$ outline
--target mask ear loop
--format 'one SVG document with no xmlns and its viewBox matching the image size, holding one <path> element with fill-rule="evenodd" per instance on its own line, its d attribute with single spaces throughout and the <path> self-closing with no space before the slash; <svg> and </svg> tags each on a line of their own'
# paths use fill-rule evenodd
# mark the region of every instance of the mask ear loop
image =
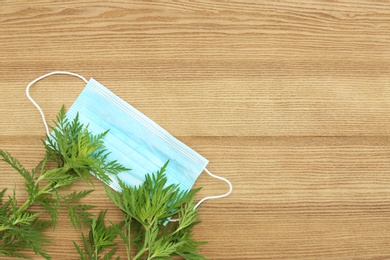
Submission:
<svg viewBox="0 0 390 260">
<path fill-rule="evenodd" d="M 229 191 L 223 194 L 219 195 L 209 196 L 205 197 L 198 202 L 194 207 L 194 209 L 198 208 L 200 204 L 201 204 L 205 201 L 211 199 L 217 199 L 226 197 L 230 195 L 233 189 L 231 182 L 225 178 L 220 176 L 218 176 L 212 173 L 206 168 L 205 167 L 205 172 L 209 174 L 212 177 L 226 182 L 229 186 Z"/>
<path fill-rule="evenodd" d="M 217 199 L 226 197 L 232 193 L 233 188 L 231 182 L 227 179 L 223 177 L 219 176 L 216 175 L 212 173 L 206 168 L 205 167 L 204 171 L 212 177 L 226 182 L 229 186 L 229 191 L 223 194 L 219 195 L 209 196 L 205 197 L 198 202 L 194 207 L 194 209 L 198 208 L 204 201 L 211 199 Z M 181 220 L 179 219 L 170 219 L 167 221 L 172 222 L 177 222 Z"/>
<path fill-rule="evenodd" d="M 55 71 L 48 73 L 37 78 L 32 81 L 27 85 L 26 90 L 26 94 L 28 98 L 34 105 L 38 110 L 42 118 L 46 131 L 47 135 L 49 136 L 50 134 L 48 125 L 46 121 L 44 113 L 40 107 L 37 103 L 30 95 L 29 90 L 32 85 L 41 80 L 52 75 L 59 74 L 69 75 L 77 77 L 81 79 L 86 83 L 88 83 L 88 81 L 82 76 L 78 74 L 70 72 L 64 71 Z"/>
</svg>

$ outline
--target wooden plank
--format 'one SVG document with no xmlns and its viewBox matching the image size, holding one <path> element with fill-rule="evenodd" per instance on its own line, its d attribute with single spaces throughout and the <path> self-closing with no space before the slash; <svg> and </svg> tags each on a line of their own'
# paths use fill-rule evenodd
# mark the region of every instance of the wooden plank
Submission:
<svg viewBox="0 0 390 260">
<path fill-rule="evenodd" d="M 40 119 L 23 95 L 23 88 L 31 79 L 50 71 L 60 69 L 70 70 L 98 80 L 177 135 L 246 136 L 301 135 L 381 135 L 389 133 L 390 91 L 387 87 L 390 70 L 389 29 L 390 5 L 382 1 L 327 2 L 285 1 L 254 2 L 245 1 L 216 3 L 204 2 L 195 4 L 190 2 L 135 3 L 131 5 L 113 1 L 101 4 L 84 1 L 70 5 L 46 1 L 29 6 L 20 1 L 3 1 L 0 19 L 1 27 L 0 55 L 2 102 L 16 112 L 23 106 L 24 113 L 16 113 L 15 119 L 5 131 L 26 133 L 26 125 L 14 125 L 21 120 L 31 127 Z M 84 83 L 65 77 L 49 79 L 31 90 L 50 116 L 54 116 L 60 103 L 69 106 L 82 89 Z M 156 96 L 160 97 L 159 102 L 151 102 Z M 42 129 L 34 129 L 34 134 L 39 134 Z"/>
<path fill-rule="evenodd" d="M 389 212 L 390 206 L 390 87 L 390 3 L 383 1 L 294 1 L 164 1 L 131 2 L 110 0 L 102 2 L 90 1 L 64 2 L 45 0 L 35 2 L 2 0 L 0 10 L 0 148 L 9 150 L 28 168 L 34 167 L 43 156 L 41 141 L 45 134 L 40 115 L 25 96 L 25 87 L 33 79 L 52 70 L 69 70 L 99 81 L 210 160 L 209 170 L 230 179 L 234 186 L 234 193 L 226 199 L 206 202 L 201 208 L 200 215 L 202 222 L 195 230 L 196 237 L 208 241 L 202 248 L 202 254 L 211 259 L 385 259 L 390 257 Z M 62 105 L 69 108 L 86 84 L 76 78 L 64 76 L 54 76 L 39 83 L 31 89 L 31 94 L 43 108 L 50 123 Z M 71 240 L 81 241 L 79 232 L 73 231 L 63 211 L 56 232 L 48 231 L 56 244 L 48 248 L 54 259 L 76 259 Z M 18 199 L 23 200 L 27 195 L 23 188 L 23 180 L 1 161 L 1 188 L 18 188 Z M 109 202 L 100 183 L 96 182 L 95 195 L 85 200 L 106 210 L 113 221 L 120 221 L 120 212 Z M 226 184 L 202 174 L 195 185 L 204 187 L 198 197 L 226 192 Z M 87 184 L 79 183 L 73 189 L 87 189 Z M 124 255 L 123 247 L 118 253 Z"/>
<path fill-rule="evenodd" d="M 231 180 L 234 186 L 234 192 L 229 198 L 206 202 L 201 206 L 200 215 L 202 222 L 196 229 L 196 238 L 209 241 L 202 248 L 202 252 L 208 257 L 215 259 L 277 259 L 286 258 L 301 259 L 324 258 L 349 258 L 353 256 L 366 259 L 389 255 L 388 247 L 390 242 L 388 214 L 390 202 L 390 177 L 388 173 L 390 165 L 390 137 L 331 137 L 327 138 L 287 137 L 224 137 L 220 138 L 208 137 L 187 137 L 182 139 L 196 149 L 211 161 L 208 169 Z M 51 233 L 57 245 L 52 247 L 50 251 L 54 258 L 64 256 L 70 259 L 76 257 L 75 251 L 66 248 L 72 248 L 71 240 L 80 241 L 78 233 L 73 230 L 63 212 L 57 232 Z M 90 196 L 86 201 L 109 211 L 109 215 L 113 221 L 120 221 L 120 213 L 106 197 L 100 183 L 96 182 L 94 197 Z M 40 159 L 39 145 L 30 145 L 28 139 L 22 144 L 12 145 L 13 140 L 7 142 L 7 149 L 31 163 Z M 196 187 L 204 187 L 198 197 L 226 192 L 227 185 L 203 173 L 196 183 Z M 22 180 L 1 163 L 4 179 L 14 179 L 19 188 L 23 185 Z M 72 188 L 77 190 L 90 188 L 85 184 L 79 183 Z M 26 150 L 35 151 L 31 156 Z M 64 235 L 70 239 L 63 240 Z"/>
</svg>

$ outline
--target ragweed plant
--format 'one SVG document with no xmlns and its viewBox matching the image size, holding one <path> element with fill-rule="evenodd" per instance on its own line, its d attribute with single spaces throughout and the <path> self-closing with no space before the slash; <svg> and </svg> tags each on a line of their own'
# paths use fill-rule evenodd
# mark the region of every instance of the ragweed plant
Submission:
<svg viewBox="0 0 390 260">
<path fill-rule="evenodd" d="M 205 242 L 194 241 L 192 229 L 198 223 L 197 219 L 198 211 L 195 207 L 194 198 L 199 189 L 188 191 L 181 191 L 178 185 L 167 185 L 167 178 L 165 174 L 167 164 L 155 174 L 148 174 L 144 183 L 140 186 L 132 187 L 128 186 L 121 181 L 120 184 L 122 191 L 118 193 L 106 187 L 108 197 L 119 207 L 123 214 L 123 221 L 110 230 L 110 237 L 113 237 L 116 230 L 126 246 L 127 259 L 139 260 L 140 259 L 169 259 L 174 255 L 193 260 L 200 259 L 205 259 L 202 255 L 197 252 L 199 246 Z M 90 255 L 91 249 L 96 248 L 98 244 L 92 240 L 90 235 L 88 243 L 84 235 L 83 237 L 85 252 L 75 243 L 76 248 L 79 253 L 82 260 L 96 260 L 100 259 L 109 260 L 114 255 L 105 253 Z M 104 237 L 106 230 L 103 222 L 99 222 L 100 228 L 92 227 L 90 232 L 97 232 L 98 234 L 91 237 Z M 178 217 L 178 221 L 170 221 L 173 217 Z"/>
<path fill-rule="evenodd" d="M 79 204 L 79 200 L 88 195 L 92 190 L 73 192 L 67 195 L 60 195 L 58 190 L 68 187 L 80 179 L 92 183 L 90 172 L 106 183 L 110 183 L 110 178 L 107 174 L 114 174 L 127 169 L 115 161 L 107 162 L 107 153 L 102 140 L 107 132 L 97 135 L 93 135 L 88 131 L 88 127 L 80 123 L 78 116 L 71 121 L 66 118 L 64 106 L 57 117 L 54 127 L 51 127 L 52 132 L 43 143 L 45 150 L 45 157 L 31 172 L 24 168 L 20 162 L 5 151 L 0 150 L 0 158 L 18 172 L 24 179 L 28 197 L 25 202 L 20 204 L 16 198 L 16 190 L 14 189 L 12 195 L 4 198 L 6 188 L 0 192 L 0 254 L 23 258 L 29 258 L 22 252 L 27 249 L 31 249 L 46 259 L 51 259 L 44 246 L 50 243 L 50 238 L 42 232 L 50 226 L 55 227 L 61 207 L 67 207 L 69 217 L 74 227 L 79 228 L 85 224 L 90 225 L 93 221 L 92 214 L 87 211 L 95 206 Z M 42 212 L 33 212 L 29 210 L 32 205 L 40 205 L 49 215 L 52 221 L 43 221 L 38 218 Z"/>
<path fill-rule="evenodd" d="M 98 218 L 94 217 L 91 224 L 88 239 L 82 232 L 82 236 L 84 251 L 73 240 L 73 243 L 76 248 L 81 260 L 98 259 L 110 260 L 113 256 L 117 249 L 112 247 L 116 245 L 115 239 L 121 226 L 113 224 L 106 226 L 105 221 L 105 211 L 100 211 Z M 116 259 L 120 259 L 118 256 Z"/>
</svg>

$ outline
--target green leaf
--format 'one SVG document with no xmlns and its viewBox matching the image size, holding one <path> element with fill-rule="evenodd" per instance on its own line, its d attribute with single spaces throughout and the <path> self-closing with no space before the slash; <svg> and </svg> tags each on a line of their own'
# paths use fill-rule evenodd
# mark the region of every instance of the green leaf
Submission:
<svg viewBox="0 0 390 260">
<path fill-rule="evenodd" d="M 19 251 L 27 248 L 31 248 L 35 253 L 40 255 L 46 259 L 51 259 L 44 247 L 51 243 L 50 238 L 42 233 L 50 224 L 50 222 L 35 220 L 36 221 L 25 223 L 19 223 L 14 226 L 9 226 L 9 229 L 2 233 L 0 237 L 2 241 L 1 250 L 2 253 L 9 256 L 14 256 L 27 258 L 24 254 Z"/>
<path fill-rule="evenodd" d="M 197 219 L 198 210 L 193 207 L 195 207 L 194 198 L 199 189 L 188 191 L 181 191 L 178 185 L 167 185 L 167 179 L 165 172 L 167 168 L 167 163 L 155 174 L 147 174 L 145 181 L 142 185 L 130 187 L 118 180 L 122 190 L 121 193 L 117 193 L 106 187 L 106 191 L 109 198 L 124 212 L 123 230 L 118 233 L 126 245 L 128 257 L 132 257 L 131 250 L 133 244 L 137 250 L 133 255 L 135 260 L 140 259 L 144 257 L 148 259 L 165 259 L 177 254 L 187 259 L 205 259 L 202 255 L 197 252 L 199 246 L 205 243 L 196 241 L 193 238 L 192 228 L 200 222 Z M 172 223 L 167 220 L 177 215 L 180 221 Z"/>
<path fill-rule="evenodd" d="M 0 193 L 0 207 L 2 207 L 3 203 L 3 197 L 7 189 L 5 187 Z"/>
<path fill-rule="evenodd" d="M 108 226 L 105 225 L 105 211 L 100 211 L 98 218 L 94 217 L 90 226 L 88 241 L 86 237 L 82 232 L 82 236 L 84 247 L 84 251 L 74 242 L 77 251 L 81 258 L 79 259 L 86 259 L 90 260 L 95 259 L 101 259 L 101 258 L 109 260 L 113 257 L 117 249 L 116 247 L 112 248 L 117 244 L 115 240 L 118 234 L 120 227 L 119 225 L 112 224 Z M 119 260 L 119 257 L 115 258 Z"/>
<path fill-rule="evenodd" d="M 52 131 L 51 135 L 47 136 L 47 140 L 44 144 L 46 149 L 46 153 L 48 158 L 55 161 L 59 165 L 69 167 L 75 175 L 87 182 L 92 183 L 90 172 L 105 183 L 110 183 L 111 179 L 108 174 L 115 175 L 124 170 L 129 170 L 116 161 L 107 161 L 108 152 L 104 146 L 103 139 L 107 133 L 107 131 L 97 135 L 94 135 L 89 132 L 88 127 L 80 123 L 78 113 L 76 116 L 71 122 L 66 118 L 64 108 L 62 108 L 55 123 L 55 127 L 51 127 Z"/>
<path fill-rule="evenodd" d="M 73 246 L 74 245 L 77 251 L 80 256 L 80 260 L 87 260 L 87 259 L 84 254 L 82 250 L 77 244 L 74 240 L 73 242 Z"/>
<path fill-rule="evenodd" d="M 46 196 L 43 197 L 37 202 L 42 205 L 45 210 L 49 215 L 51 217 L 53 228 L 55 229 L 58 218 L 59 212 L 61 208 L 60 200 L 59 199 L 57 193 L 56 195 Z"/>
<path fill-rule="evenodd" d="M 87 212 L 95 206 L 80 204 L 79 200 L 90 194 L 91 191 L 74 192 L 64 196 L 59 196 L 59 190 L 70 186 L 79 179 L 92 183 L 90 172 L 108 184 L 111 180 L 108 174 L 114 175 L 124 170 L 129 170 L 115 161 L 107 161 L 108 153 L 104 145 L 103 139 L 107 132 L 95 135 L 88 130 L 88 126 L 81 125 L 78 114 L 71 122 L 65 115 L 65 110 L 63 106 L 54 123 L 54 127 L 50 127 L 52 132 L 43 143 L 46 153 L 42 161 L 30 172 L 25 169 L 20 162 L 5 151 L 0 150 L 0 158 L 14 168 L 25 180 L 26 191 L 29 197 L 23 204 L 19 205 L 16 199 L 15 190 L 8 200 L 4 200 L 5 188 L 0 193 L 0 254 L 22 258 L 26 258 L 22 250 L 30 249 L 46 259 L 51 259 L 44 247 L 50 243 L 50 238 L 42 232 L 51 225 L 55 228 L 58 218 L 58 214 L 64 204 L 68 210 L 69 217 L 74 227 L 79 228 L 92 223 L 92 214 Z M 40 221 L 40 212 L 30 212 L 29 208 L 35 204 L 40 204 L 50 217 L 52 221 Z M 86 246 L 87 257 L 92 252 Z M 75 247 L 78 251 L 82 249 Z"/>
<path fill-rule="evenodd" d="M 14 168 L 25 180 L 25 185 L 27 189 L 28 193 L 31 197 L 36 196 L 36 189 L 34 181 L 33 174 L 29 174 L 31 173 L 25 169 L 20 162 L 9 153 L 5 151 L 0 149 L 0 155 L 2 158 L 2 160 Z"/>
<path fill-rule="evenodd" d="M 11 166 L 26 180 L 30 181 L 31 179 L 31 174 L 24 168 L 20 162 L 9 153 L 0 149 L 0 156 L 1 156 L 3 161 L 7 163 Z"/>
<path fill-rule="evenodd" d="M 66 206 L 68 211 L 68 215 L 71 222 L 75 229 L 81 229 L 83 225 L 87 226 L 91 224 L 93 215 L 87 211 L 95 208 L 95 206 L 82 204 L 78 204 L 79 200 L 85 197 L 92 192 L 94 191 L 92 190 L 83 190 L 85 191 L 76 192 L 76 191 L 66 196 L 62 197 L 62 200 Z"/>
</svg>

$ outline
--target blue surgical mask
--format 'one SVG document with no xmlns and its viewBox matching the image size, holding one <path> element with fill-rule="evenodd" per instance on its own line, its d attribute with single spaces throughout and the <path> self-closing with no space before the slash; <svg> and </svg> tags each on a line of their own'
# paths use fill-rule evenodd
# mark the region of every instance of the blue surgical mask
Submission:
<svg viewBox="0 0 390 260">
<path fill-rule="evenodd" d="M 201 173 L 205 171 L 211 176 L 227 182 L 230 190 L 225 194 L 203 198 L 197 205 L 208 199 L 220 198 L 229 195 L 232 190 L 232 185 L 227 179 L 210 173 L 206 168 L 209 161 L 198 153 L 177 139 L 156 123 L 98 82 L 92 78 L 88 81 L 80 75 L 68 72 L 56 71 L 42 76 L 32 81 L 27 87 L 26 92 L 28 97 L 40 112 L 49 136 L 49 132 L 44 115 L 40 107 L 29 95 L 29 88 L 37 81 L 54 74 L 65 74 L 78 77 L 87 83 L 84 89 L 65 115 L 70 119 L 75 118 L 78 112 L 80 122 L 88 126 L 89 131 L 94 135 L 109 130 L 103 141 L 109 153 L 108 160 L 116 160 L 126 167 L 131 169 L 130 171 L 122 172 L 116 177 L 112 176 L 110 185 L 114 190 L 121 191 L 117 178 L 130 186 L 139 185 L 144 182 L 146 173 L 155 173 L 169 160 L 166 172 L 168 184 L 178 184 L 181 190 L 190 190 Z"/>
</svg>

